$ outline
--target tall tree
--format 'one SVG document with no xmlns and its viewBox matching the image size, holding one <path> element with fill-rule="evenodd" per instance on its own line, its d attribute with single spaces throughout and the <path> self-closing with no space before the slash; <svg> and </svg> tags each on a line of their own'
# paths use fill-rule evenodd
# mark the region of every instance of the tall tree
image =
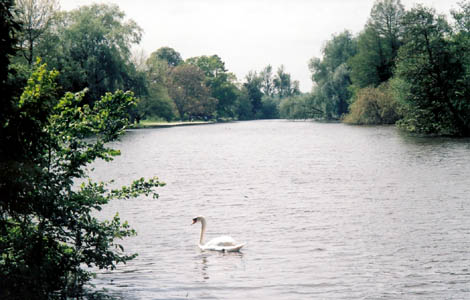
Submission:
<svg viewBox="0 0 470 300">
<path fill-rule="evenodd" d="M 292 81 L 289 73 L 285 72 L 285 68 L 282 64 L 278 69 L 276 74 L 273 80 L 273 84 L 276 95 L 280 98 L 290 97 L 291 96 L 300 94 L 299 85 L 298 81 Z"/>
<path fill-rule="evenodd" d="M 172 69 L 169 80 L 169 95 L 173 100 L 179 113 L 181 119 L 192 119 L 193 117 L 204 118 L 212 118 L 215 112 L 217 103 L 217 99 L 210 97 L 210 91 L 204 82 L 205 78 L 204 74 L 198 67 L 187 64 L 183 64 Z"/>
<path fill-rule="evenodd" d="M 262 86 L 262 78 L 258 75 L 256 71 L 251 71 L 246 75 L 245 80 L 246 80 L 243 84 L 243 86 L 246 91 L 247 96 L 251 103 L 253 115 L 254 116 L 261 111 L 262 105 L 262 101 L 263 94 L 261 90 Z"/>
<path fill-rule="evenodd" d="M 85 88 L 90 89 L 85 98 L 87 102 L 91 102 L 98 98 L 107 91 L 113 91 L 117 89 L 132 88 L 133 79 L 132 74 L 134 66 L 130 62 L 132 45 L 140 43 L 142 30 L 134 21 L 130 20 L 125 21 L 125 14 L 115 5 L 94 4 L 90 6 L 84 6 L 65 14 L 63 21 L 56 30 L 58 37 L 58 44 L 56 48 L 55 58 L 47 57 L 46 61 L 53 67 L 61 71 L 60 84 L 65 90 L 74 91 L 79 91 Z"/>
<path fill-rule="evenodd" d="M 58 0 L 16 0 L 17 10 L 17 17 L 22 24 L 23 29 L 19 39 L 21 51 L 29 66 L 31 66 L 35 60 L 38 53 L 36 53 L 35 49 L 40 39 L 53 24 L 54 20 L 57 16 L 59 8 Z"/>
<path fill-rule="evenodd" d="M 351 75 L 352 80 L 355 86 L 359 88 L 370 86 L 376 86 L 392 77 L 398 50 L 400 46 L 403 32 L 401 22 L 405 11 L 403 6 L 399 0 L 380 0 L 375 2 L 370 14 L 370 17 L 365 28 L 358 38 L 358 51 L 356 55 L 350 59 L 349 64 L 352 70 Z"/>
<path fill-rule="evenodd" d="M 150 59 L 165 61 L 170 67 L 175 67 L 183 63 L 183 58 L 182 60 L 181 54 L 174 49 L 170 47 L 161 47 L 150 55 Z"/>
<path fill-rule="evenodd" d="M 213 55 L 211 56 L 203 56 L 193 57 L 186 60 L 186 63 L 196 66 L 205 74 L 205 84 L 210 90 L 211 97 L 217 99 L 217 117 L 234 117 L 235 102 L 237 98 L 237 88 L 235 84 L 236 78 L 233 73 L 229 73 L 225 66 L 225 64 L 218 55 Z"/>
<path fill-rule="evenodd" d="M 322 59 L 313 57 L 310 61 L 309 66 L 312 75 L 312 79 L 315 84 L 313 92 L 313 96 L 315 100 L 310 102 L 316 106 L 312 108 L 312 111 L 323 110 L 325 118 L 332 119 L 338 119 L 344 114 L 348 112 L 348 102 L 352 95 L 349 89 L 351 84 L 350 73 L 350 68 L 347 61 L 356 54 L 357 49 L 356 42 L 349 31 L 344 31 L 342 34 L 334 35 L 332 39 L 328 41 L 322 51 L 323 55 Z"/>
<path fill-rule="evenodd" d="M 267 65 L 263 70 L 260 74 L 260 75 L 262 79 L 262 91 L 264 95 L 269 96 L 273 96 L 275 87 L 274 84 L 274 78 L 273 69 L 271 65 Z"/>
<path fill-rule="evenodd" d="M 169 74 L 173 68 L 164 60 L 160 59 L 155 55 L 150 55 L 150 57 L 146 60 L 144 68 L 145 72 L 147 89 L 147 94 L 141 97 L 141 100 L 138 105 L 138 109 L 139 117 L 144 118 L 162 118 L 170 121 L 176 117 L 176 109 L 174 103 L 170 98 L 168 89 L 169 81 Z"/>
<path fill-rule="evenodd" d="M 462 61 L 462 55 L 453 51 L 455 47 L 454 42 L 448 38 L 451 29 L 445 18 L 436 14 L 435 10 L 419 5 L 406 13 L 402 23 L 404 28 L 405 44 L 400 48 L 397 69 L 397 75 L 406 83 L 401 87 L 406 90 L 400 94 L 405 95 L 404 101 L 408 107 L 408 112 L 401 124 L 403 128 L 415 132 L 437 134 L 470 135 L 470 110 L 468 89 L 465 85 L 466 76 Z"/>
</svg>

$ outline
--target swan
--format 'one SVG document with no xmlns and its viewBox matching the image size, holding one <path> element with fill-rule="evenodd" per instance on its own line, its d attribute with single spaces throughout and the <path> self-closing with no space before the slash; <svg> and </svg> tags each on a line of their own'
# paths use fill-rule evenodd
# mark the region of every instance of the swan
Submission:
<svg viewBox="0 0 470 300">
<path fill-rule="evenodd" d="M 200 240 L 198 245 L 201 250 L 211 250 L 225 252 L 238 252 L 246 243 L 237 243 L 234 239 L 229 236 L 221 236 L 213 239 L 206 243 L 203 242 L 205 230 L 206 230 L 206 219 L 202 216 L 198 216 L 192 219 L 192 224 L 199 222 L 201 223 L 201 231 Z"/>
</svg>

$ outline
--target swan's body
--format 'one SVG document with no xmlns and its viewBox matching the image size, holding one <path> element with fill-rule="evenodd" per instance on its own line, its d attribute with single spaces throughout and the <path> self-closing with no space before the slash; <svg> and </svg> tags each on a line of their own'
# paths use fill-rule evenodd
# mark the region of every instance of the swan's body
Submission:
<svg viewBox="0 0 470 300">
<path fill-rule="evenodd" d="M 246 243 L 237 243 L 234 239 L 229 236 L 221 236 L 213 239 L 206 243 L 204 243 L 204 235 L 206 228 L 206 222 L 205 217 L 199 216 L 195 218 L 194 217 L 192 225 L 198 222 L 202 223 L 201 224 L 201 231 L 200 240 L 198 245 L 201 250 L 209 250 L 225 252 L 238 252 Z"/>
</svg>

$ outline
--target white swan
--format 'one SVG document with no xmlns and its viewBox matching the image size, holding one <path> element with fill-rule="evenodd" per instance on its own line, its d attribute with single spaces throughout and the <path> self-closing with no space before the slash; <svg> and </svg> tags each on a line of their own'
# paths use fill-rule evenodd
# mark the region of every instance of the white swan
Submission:
<svg viewBox="0 0 470 300">
<path fill-rule="evenodd" d="M 246 243 L 237 243 L 234 239 L 229 236 L 221 236 L 213 239 L 206 243 L 203 242 L 205 230 L 206 230 L 206 221 L 203 216 L 199 216 L 192 219 L 192 224 L 199 222 L 201 223 L 201 231 L 200 240 L 198 245 L 201 250 L 210 250 L 226 252 L 238 252 Z"/>
</svg>

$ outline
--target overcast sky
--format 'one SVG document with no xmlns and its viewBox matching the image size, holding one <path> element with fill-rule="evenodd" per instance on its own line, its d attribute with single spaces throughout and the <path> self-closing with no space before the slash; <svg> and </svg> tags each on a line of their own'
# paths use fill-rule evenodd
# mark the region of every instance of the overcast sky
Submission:
<svg viewBox="0 0 470 300">
<path fill-rule="evenodd" d="M 60 0 L 61 8 L 67 10 L 94 3 L 115 3 L 124 11 L 127 17 L 133 19 L 144 31 L 143 38 L 139 46 L 147 55 L 161 47 L 166 46 L 172 47 L 181 54 L 184 59 L 195 56 L 217 54 L 222 58 L 228 70 L 236 74 L 241 82 L 250 70 L 260 71 L 270 63 L 276 70 L 282 63 L 295 80 L 300 80 L 301 91 L 308 92 L 312 87 L 308 65 L 309 58 L 321 56 L 321 49 L 325 42 L 334 34 L 339 33 L 347 29 L 356 34 L 362 29 L 369 16 L 374 0 L 102 0 Z M 416 3 L 434 7 L 438 12 L 447 14 L 451 8 L 457 8 L 458 0 L 401 0 L 406 8 L 410 8 Z"/>
</svg>

